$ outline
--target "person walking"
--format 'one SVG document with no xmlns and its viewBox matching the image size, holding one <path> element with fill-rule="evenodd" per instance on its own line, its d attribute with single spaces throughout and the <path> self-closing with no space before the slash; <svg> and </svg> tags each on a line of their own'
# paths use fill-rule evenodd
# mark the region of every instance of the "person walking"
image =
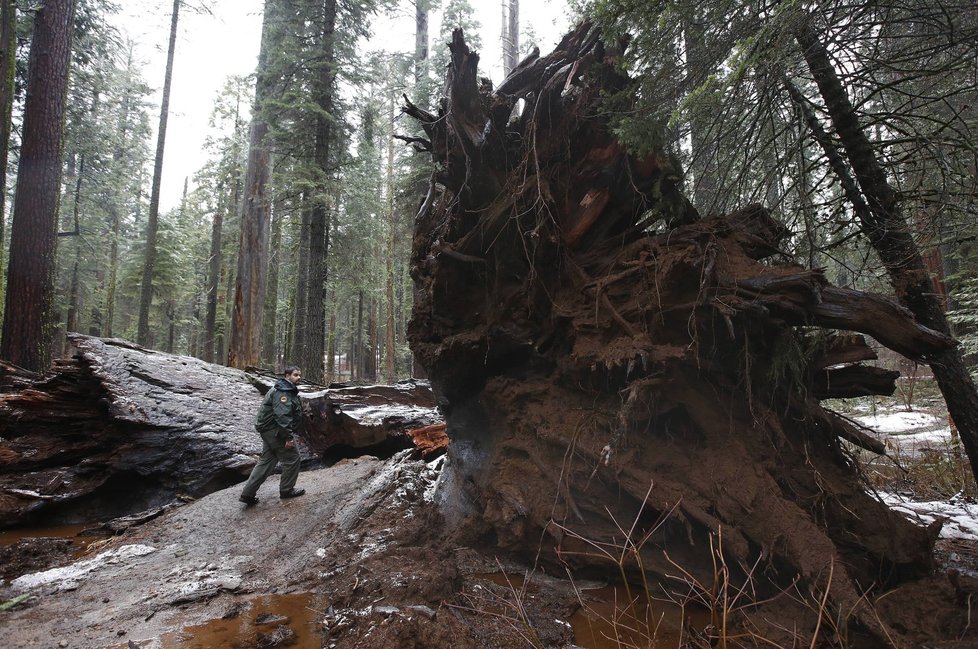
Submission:
<svg viewBox="0 0 978 649">
<path fill-rule="evenodd" d="M 301 370 L 295 366 L 288 366 L 285 370 L 284 378 L 277 380 L 273 388 L 265 395 L 256 417 L 255 427 L 263 442 L 263 452 L 243 488 L 239 500 L 249 506 L 258 503 L 257 491 L 279 462 L 282 466 L 279 490 L 281 499 L 302 496 L 306 490 L 295 487 L 299 471 L 300 455 L 295 446 L 295 434 L 302 428 L 302 409 L 297 386 L 301 379 Z"/>
</svg>

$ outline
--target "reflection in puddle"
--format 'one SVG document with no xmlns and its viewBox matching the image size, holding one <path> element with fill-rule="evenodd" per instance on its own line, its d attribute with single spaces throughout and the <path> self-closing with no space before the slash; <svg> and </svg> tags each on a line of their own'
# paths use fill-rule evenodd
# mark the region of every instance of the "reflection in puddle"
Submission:
<svg viewBox="0 0 978 649">
<path fill-rule="evenodd" d="M 76 559 L 81 556 L 89 545 L 110 536 L 109 532 L 101 533 L 93 529 L 93 524 L 77 524 L 73 525 L 50 527 L 38 527 L 14 529 L 0 531 L 0 548 L 11 546 L 21 541 L 39 539 L 68 539 L 74 548 L 73 555 Z"/>
<path fill-rule="evenodd" d="M 573 631 L 575 644 L 583 649 L 618 649 L 637 647 L 677 647 L 687 643 L 688 639 L 685 635 L 691 629 L 704 629 L 710 622 L 709 613 L 699 609 L 683 608 L 676 604 L 649 597 L 638 589 L 629 590 L 622 585 L 583 589 L 578 592 L 582 605 L 568 620 Z M 484 573 L 477 576 L 507 589 L 515 595 L 537 590 L 531 579 L 528 585 L 522 575 L 501 573 Z"/>
<path fill-rule="evenodd" d="M 572 615 L 569 621 L 574 631 L 576 644 L 586 649 L 619 649 L 623 647 L 677 647 L 684 643 L 684 628 L 702 628 L 709 623 L 709 614 L 702 611 L 691 611 L 672 603 L 646 597 L 644 593 L 632 591 L 630 600 L 627 590 L 621 586 L 609 586 L 585 591 L 581 595 L 583 606 Z"/>
<path fill-rule="evenodd" d="M 259 646 L 287 646 L 293 649 L 319 649 L 323 646 L 322 627 L 324 605 L 312 593 L 259 596 L 238 604 L 228 612 L 224 619 L 218 619 L 199 625 L 185 627 L 179 631 L 165 634 L 161 639 L 163 649 L 249 649 Z"/>
</svg>

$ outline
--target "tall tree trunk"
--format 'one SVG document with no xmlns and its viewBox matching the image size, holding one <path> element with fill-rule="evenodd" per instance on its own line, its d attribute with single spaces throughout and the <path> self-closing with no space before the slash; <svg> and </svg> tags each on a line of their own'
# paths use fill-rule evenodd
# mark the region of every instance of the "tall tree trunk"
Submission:
<svg viewBox="0 0 978 649">
<path fill-rule="evenodd" d="M 289 290 L 286 307 L 286 317 L 282 359 L 283 363 L 287 365 L 293 363 L 291 359 L 296 358 L 290 353 L 294 346 L 296 323 L 296 316 L 297 288 L 294 283 Z"/>
<path fill-rule="evenodd" d="M 842 145 L 868 208 L 858 211 L 864 233 L 886 268 L 898 298 L 914 315 L 919 323 L 938 332 L 949 334 L 950 330 L 932 280 L 900 207 L 896 193 L 890 185 L 831 61 L 829 54 L 810 19 L 801 21 L 794 32 Z M 973 474 L 978 478 L 978 392 L 957 347 L 931 353 L 927 359 L 947 404 L 949 412 L 957 427 L 969 459 Z"/>
<path fill-rule="evenodd" d="M 223 210 L 221 205 L 215 210 L 212 220 L 211 238 L 208 275 L 208 283 L 205 320 L 201 350 L 201 358 L 208 362 L 215 362 L 215 342 L 217 331 L 216 324 L 220 278 L 222 265 L 221 260 L 221 248 L 223 225 Z M 218 196 L 222 193 L 219 185 Z"/>
<path fill-rule="evenodd" d="M 324 379 L 325 338 L 326 332 L 325 307 L 329 226 L 325 187 L 321 187 L 313 202 L 309 234 L 310 248 L 306 323 L 302 365 L 306 376 L 313 382 L 322 383 Z M 332 136 L 331 117 L 333 109 L 335 86 L 335 32 L 337 12 L 336 0 L 325 0 L 320 29 L 321 67 L 313 93 L 313 99 L 317 107 L 314 152 L 314 164 L 321 183 L 325 184 L 330 174 L 330 151 Z"/>
<path fill-rule="evenodd" d="M 311 212 L 309 236 L 308 291 L 306 298 L 306 325 L 303 333 L 302 358 L 301 364 L 305 375 L 312 382 L 323 383 L 326 327 L 325 316 L 325 304 L 328 239 L 328 211 L 322 199 L 317 198 Z"/>
<path fill-rule="evenodd" d="M 50 0 L 35 12 L 33 37 L 29 59 L 22 143 L 14 208 L 0 357 L 29 370 L 42 371 L 50 362 L 50 340 L 54 277 L 62 164 L 61 158 L 66 95 L 69 72 L 74 5 L 73 0 Z"/>
<path fill-rule="evenodd" d="M 364 352 L 365 367 L 364 378 L 373 383 L 377 381 L 377 372 L 378 364 L 377 357 L 379 349 L 378 332 L 378 302 L 375 298 L 371 297 L 368 302 L 368 316 L 367 327 L 368 341 L 367 348 Z"/>
<path fill-rule="evenodd" d="M 113 324 L 115 313 L 115 302 L 118 279 L 118 266 L 119 262 L 118 245 L 120 222 L 118 206 L 114 201 L 110 201 L 108 209 L 109 219 L 109 267 L 106 282 L 104 335 L 111 338 L 113 334 Z"/>
<path fill-rule="evenodd" d="M 234 280 L 236 269 L 235 259 L 225 257 L 222 269 L 222 289 L 219 299 L 219 306 L 223 319 L 221 324 L 218 328 L 218 335 L 216 340 L 218 362 L 226 364 L 230 334 L 228 330 L 231 320 L 233 300 Z"/>
<path fill-rule="evenodd" d="M 271 222 L 271 238 L 269 256 L 269 269 L 267 274 L 264 307 L 265 311 L 263 315 L 261 357 L 264 366 L 276 368 L 278 359 L 277 332 L 278 291 L 279 287 L 279 270 L 282 259 L 281 245 L 282 231 L 282 216 L 281 201 L 279 201 L 270 216 Z"/>
<path fill-rule="evenodd" d="M 173 5 L 166 67 L 157 137 L 157 144 L 146 234 L 146 243 L 144 264 L 141 283 L 139 309 L 137 328 L 137 342 L 142 345 L 147 345 L 149 340 L 149 313 L 152 301 L 152 282 L 156 263 L 159 205 L 164 151 L 175 48 L 180 4 L 181 0 L 174 0 Z"/>
<path fill-rule="evenodd" d="M 69 301 L 65 328 L 67 332 L 78 332 L 78 315 L 80 307 L 79 267 L 81 260 L 81 240 L 75 239 L 75 258 L 73 262 L 69 291 Z"/>
<path fill-rule="evenodd" d="M 78 315 L 81 309 L 80 298 L 79 269 L 81 261 L 80 216 L 80 207 L 83 179 L 85 174 L 86 158 L 83 152 L 80 156 L 75 178 L 72 205 L 72 212 L 74 227 L 73 233 L 59 232 L 59 236 L 70 233 L 75 235 L 74 259 L 68 293 L 68 305 L 65 332 L 79 332 Z M 93 103 L 92 116 L 97 112 L 97 98 Z M 56 345 L 59 340 L 54 340 Z"/>
<path fill-rule="evenodd" d="M 5 238 L 6 206 L 7 185 L 6 181 L 14 90 L 16 63 L 16 0 L 0 0 L 0 287 L 4 286 L 4 273 L 3 254 Z"/>
<path fill-rule="evenodd" d="M 428 0 L 415 0 L 416 15 L 415 22 L 416 20 L 415 63 L 415 85 L 419 84 L 426 76 L 428 55 L 429 29 Z"/>
<path fill-rule="evenodd" d="M 336 321 L 337 323 L 335 302 L 330 312 L 329 331 L 327 342 L 326 361 L 326 374 L 327 384 L 336 380 L 336 366 L 335 362 L 336 350 Z"/>
<path fill-rule="evenodd" d="M 357 308 L 353 330 L 354 332 L 354 339 L 352 359 L 356 362 L 351 366 L 351 379 L 360 379 L 364 378 L 364 373 L 365 361 L 363 360 L 364 354 L 363 332 L 365 297 L 362 288 L 358 293 Z"/>
<path fill-rule="evenodd" d="M 517 65 L 519 58 L 519 0 L 502 0 L 501 44 L 503 53 L 503 63 L 504 77 L 508 75 Z"/>
<path fill-rule="evenodd" d="M 285 361 L 290 364 L 301 364 L 305 362 L 303 349 L 305 344 L 307 332 L 303 331 L 306 325 L 308 317 L 308 298 L 310 290 L 309 274 L 310 242 L 312 211 L 309 199 L 303 193 L 301 205 L 300 234 L 296 265 L 297 273 L 295 291 L 293 324 L 290 331 L 291 342 L 288 348 L 288 357 Z"/>
<path fill-rule="evenodd" d="M 273 91 L 274 80 L 268 69 L 269 52 L 273 45 L 273 34 L 276 0 L 266 0 L 264 13 L 247 162 L 240 232 L 238 259 L 228 365 L 239 368 L 259 364 L 261 356 L 261 338 L 268 267 L 268 242 L 271 205 L 267 193 L 271 169 L 271 154 L 268 136 L 269 127 L 266 112 L 266 104 Z"/>
<path fill-rule="evenodd" d="M 386 332 L 385 339 L 385 380 L 389 383 L 395 382 L 396 370 L 395 362 L 396 354 L 395 336 L 394 267 L 394 261 L 395 239 L 397 235 L 397 217 L 394 198 L 394 98 L 390 96 L 388 110 L 387 164 L 386 172 L 387 218 L 387 233 L 385 263 Z"/>
</svg>

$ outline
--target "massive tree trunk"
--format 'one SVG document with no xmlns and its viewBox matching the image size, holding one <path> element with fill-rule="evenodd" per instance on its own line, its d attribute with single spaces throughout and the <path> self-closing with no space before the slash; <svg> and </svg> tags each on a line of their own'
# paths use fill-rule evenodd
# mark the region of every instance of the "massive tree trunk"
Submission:
<svg viewBox="0 0 978 649">
<path fill-rule="evenodd" d="M 70 58 L 74 8 L 74 0 L 52 0 L 36 10 L 28 69 L 27 96 L 24 109 L 24 123 L 15 197 L 0 357 L 30 370 L 45 370 L 50 361 L 50 334 L 53 328 L 54 271 L 62 172 L 62 139 Z"/>
<path fill-rule="evenodd" d="M 11 119 L 15 87 L 16 53 L 16 0 L 0 0 L 0 62 L 0 199 L 0 250 L 4 249 L 6 226 L 6 206 L 7 184 L 6 180 L 10 137 L 12 129 Z M 0 286 L 4 285 L 5 268 L 0 258 Z"/>
<path fill-rule="evenodd" d="M 154 275 L 157 253 L 157 243 L 159 208 L 164 151 L 169 108 L 170 93 L 180 5 L 181 0 L 174 0 L 172 12 L 167 59 L 162 94 L 161 109 L 157 133 L 157 142 L 146 235 L 143 269 L 140 287 L 140 294 L 136 340 L 143 345 L 149 344 L 149 313 L 152 301 Z"/>
<path fill-rule="evenodd" d="M 866 492 L 850 456 L 852 444 L 881 453 L 883 445 L 819 404 L 830 396 L 893 392 L 895 377 L 857 364 L 874 355 L 858 336 L 836 336 L 831 329 L 858 331 L 911 358 L 937 358 L 953 345 L 949 336 L 916 323 L 908 311 L 889 299 L 831 286 L 821 272 L 786 262 L 778 247 L 786 231 L 760 206 L 701 220 L 680 191 L 681 174 L 665 152 L 631 154 L 614 138 L 603 103 L 628 83 L 618 70 L 619 50 L 605 47 L 588 24 L 566 36 L 550 56 L 525 58 L 494 93 L 477 79 L 478 57 L 455 31 L 444 101 L 435 114 L 408 103 L 405 110 L 422 122 L 437 171 L 416 222 L 411 268 L 417 291 L 408 337 L 448 415 L 449 459 L 441 490 L 445 514 L 459 537 L 577 570 L 615 570 L 617 555 L 627 576 L 665 590 L 711 596 L 710 587 L 748 586 L 758 600 L 790 588 L 825 596 L 829 608 L 886 643 L 900 644 L 900 634 L 871 610 L 873 595 L 929 570 L 935 530 L 915 526 Z M 800 633 L 814 633 L 817 605 L 798 621 Z M 527 108 L 510 122 L 515 101 L 523 98 Z"/>
<path fill-rule="evenodd" d="M 309 234 L 310 246 L 307 305 L 307 317 L 303 333 L 301 364 L 305 375 L 311 381 L 321 383 L 325 380 L 326 299 L 327 259 L 329 243 L 329 213 L 327 198 L 326 184 L 331 175 L 330 166 L 333 134 L 332 118 L 336 80 L 335 47 L 337 12 L 336 0 L 324 0 L 319 31 L 321 58 L 319 63 L 321 67 L 313 91 L 313 100 L 318 108 L 315 117 L 316 129 L 314 142 L 313 161 L 321 185 L 312 200 L 312 211 Z"/>
<path fill-rule="evenodd" d="M 857 209 L 863 232 L 887 270 L 898 298 L 913 314 L 920 324 L 948 335 L 950 330 L 937 289 L 911 232 L 895 191 L 889 184 L 885 173 L 833 66 L 828 52 L 815 29 L 811 17 L 804 17 L 796 28 L 795 34 L 845 152 L 866 205 L 865 209 Z M 929 355 L 927 359 L 947 404 L 950 415 L 957 427 L 969 459 L 973 475 L 978 479 L 978 391 L 959 350 L 952 346 Z"/>
<path fill-rule="evenodd" d="M 268 69 L 269 52 L 273 47 L 276 7 L 274 0 L 266 0 L 265 4 L 248 154 L 240 230 L 238 259 L 228 360 L 228 366 L 241 368 L 259 365 L 268 265 L 268 244 L 271 204 L 267 192 L 271 170 L 271 153 L 268 140 L 269 126 L 266 113 L 266 104 L 272 93 L 274 83 Z"/>
<path fill-rule="evenodd" d="M 254 430 L 254 414 L 275 377 L 252 374 L 187 357 L 148 350 L 125 341 L 68 334 L 74 353 L 43 377 L 27 376 L 0 365 L 4 388 L 0 398 L 0 529 L 33 520 L 36 524 L 89 523 L 162 505 L 179 496 L 197 497 L 245 480 L 261 450 L 261 439 Z M 305 422 L 300 449 L 305 463 L 352 455 L 352 449 L 388 454 L 416 446 L 423 455 L 444 448 L 431 428 L 441 419 L 427 384 L 406 383 L 395 386 L 371 386 L 302 393 Z"/>
</svg>

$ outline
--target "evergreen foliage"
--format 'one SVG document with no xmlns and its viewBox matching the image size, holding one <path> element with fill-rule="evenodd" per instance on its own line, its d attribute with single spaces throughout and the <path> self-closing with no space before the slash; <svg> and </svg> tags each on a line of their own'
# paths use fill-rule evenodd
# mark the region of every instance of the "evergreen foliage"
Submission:
<svg viewBox="0 0 978 649">
<path fill-rule="evenodd" d="M 695 206 L 704 214 L 756 202 L 768 204 L 792 231 L 790 251 L 804 265 L 824 268 L 837 284 L 886 291 L 886 278 L 875 252 L 861 237 L 856 211 L 812 130 L 814 123 L 828 139 L 836 138 L 791 31 L 802 9 L 818 17 L 840 74 L 936 275 L 944 274 L 956 332 L 971 346 L 977 261 L 974 253 L 976 86 L 974 71 L 978 26 L 961 0 L 871 5 L 835 0 L 800 5 L 731 0 L 717 3 L 580 0 L 576 9 L 599 23 L 612 45 L 625 33 L 631 38 L 620 59 L 636 83 L 605 104 L 616 116 L 617 135 L 638 151 L 665 144 L 676 156 Z M 424 1 L 439 31 L 426 41 L 366 50 L 374 17 L 383 12 L 409 13 L 404 5 L 380 0 L 337 1 L 334 32 L 324 31 L 324 2 L 267 0 L 273 35 L 264 75 L 272 91 L 257 109 L 269 123 L 273 165 L 271 184 L 273 231 L 263 359 L 278 368 L 309 343 L 309 298 L 324 297 L 325 380 L 381 380 L 392 360 L 397 378 L 413 371 L 404 333 L 412 292 L 407 266 L 413 220 L 430 177 L 429 158 L 393 138 L 422 136 L 414 121 L 399 119 L 402 94 L 420 106 L 438 108 L 452 30 L 461 27 L 474 50 L 482 46 L 471 0 Z M 77 1 L 65 141 L 55 308 L 61 324 L 94 334 L 134 337 L 147 212 L 154 107 L 131 43 L 109 26 L 114 3 Z M 186 171 L 191 187 L 180 206 L 160 216 L 159 269 L 153 269 L 150 344 L 219 361 L 226 359 L 248 129 L 254 78 L 234 78 L 215 95 L 206 164 Z M 19 3 L 17 84 L 10 158 L 14 172 L 31 20 L 26 3 Z M 309 286 L 310 250 L 326 274 L 323 286 Z M 538 40 L 531 25 L 522 25 L 520 56 L 528 53 Z M 319 242 L 308 240 L 313 213 L 320 221 Z"/>
</svg>

